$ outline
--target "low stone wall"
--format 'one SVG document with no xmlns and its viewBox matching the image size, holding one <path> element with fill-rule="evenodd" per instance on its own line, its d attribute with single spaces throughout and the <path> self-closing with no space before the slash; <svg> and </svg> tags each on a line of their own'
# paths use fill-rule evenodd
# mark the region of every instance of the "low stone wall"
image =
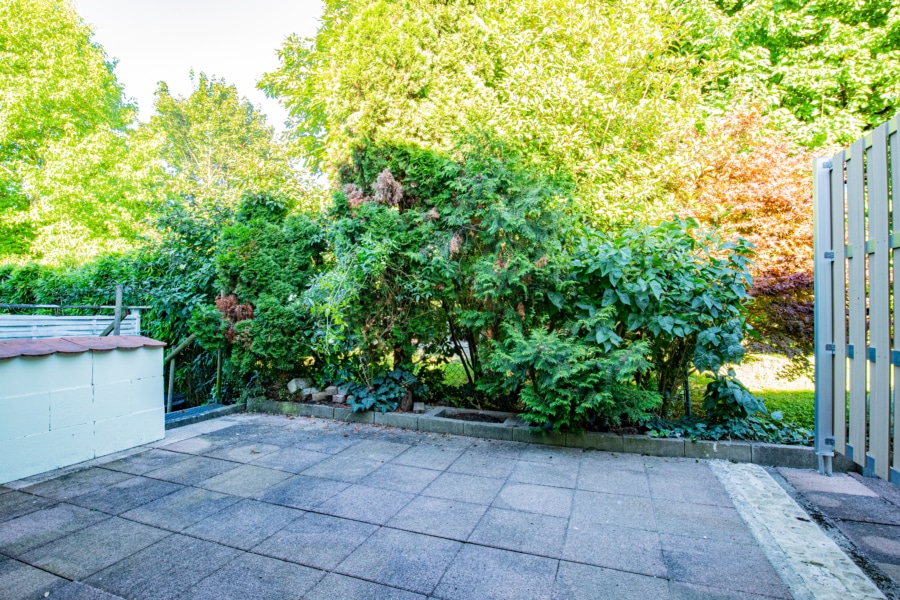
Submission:
<svg viewBox="0 0 900 600">
<path fill-rule="evenodd" d="M 104 338 L 68 338 L 37 340 L 11 340 L 0 343 L 0 484 L 141 445 L 164 437 L 163 368 L 163 343 L 139 336 L 117 336 Z"/>
<path fill-rule="evenodd" d="M 425 432 L 443 433 L 476 437 L 624 453 L 631 453 L 655 456 L 704 459 L 720 459 L 761 465 L 816 469 L 817 459 L 813 448 L 742 441 L 695 441 L 679 438 L 653 438 L 649 436 L 586 432 L 581 434 L 559 434 L 535 432 L 513 414 L 487 411 L 471 411 L 441 407 L 435 407 L 422 414 L 369 412 L 353 413 L 350 409 L 321 405 L 263 400 L 256 399 L 248 402 L 248 411 L 327 418 L 343 421 L 380 424 Z M 503 423 L 489 423 L 445 418 L 448 413 L 481 412 L 505 419 Z M 857 471 L 854 463 L 837 454 L 834 459 L 834 469 L 838 471 Z"/>
</svg>

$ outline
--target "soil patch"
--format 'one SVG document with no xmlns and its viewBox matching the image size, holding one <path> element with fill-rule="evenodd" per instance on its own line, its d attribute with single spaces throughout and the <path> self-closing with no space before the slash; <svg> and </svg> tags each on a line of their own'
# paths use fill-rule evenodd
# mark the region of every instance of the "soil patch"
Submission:
<svg viewBox="0 0 900 600">
<path fill-rule="evenodd" d="M 499 424 L 504 422 L 505 420 L 491 415 L 476 413 L 457 413 L 446 415 L 441 415 L 445 418 L 462 421 L 479 422 L 494 423 Z"/>
</svg>

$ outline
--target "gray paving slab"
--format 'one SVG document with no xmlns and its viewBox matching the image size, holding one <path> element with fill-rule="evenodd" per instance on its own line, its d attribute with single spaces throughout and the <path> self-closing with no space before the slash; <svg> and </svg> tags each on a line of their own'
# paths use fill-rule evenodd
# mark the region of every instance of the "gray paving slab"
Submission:
<svg viewBox="0 0 900 600">
<path fill-rule="evenodd" d="M 0 523 L 0 552 L 12 557 L 17 557 L 32 549 L 45 544 L 104 519 L 110 518 L 104 513 L 62 503 L 31 512 L 11 520 Z"/>
<path fill-rule="evenodd" d="M 583 525 L 571 519 L 562 555 L 566 560 L 656 577 L 667 577 L 668 570 L 663 558 L 660 536 L 657 532 L 630 528 L 593 524 Z"/>
<path fill-rule="evenodd" d="M 456 556 L 462 544 L 457 542 L 425 535 L 388 528 L 381 528 L 370 537 L 339 565 L 336 570 L 340 573 L 423 594 L 430 594 L 451 562 Z"/>
<path fill-rule="evenodd" d="M 207 479 L 197 485 L 201 487 L 226 494 L 247 497 L 258 497 L 272 487 L 291 477 L 291 473 L 245 464 L 234 469 Z"/>
<path fill-rule="evenodd" d="M 407 444 L 378 440 L 365 440 L 340 452 L 339 456 L 344 457 L 381 462 L 386 462 L 391 460 L 411 447 Z"/>
<path fill-rule="evenodd" d="M 277 600 L 294 600 L 301 597 L 326 574 L 322 571 L 296 564 L 250 553 L 246 553 L 237 557 L 191 588 L 180 597 L 184 600 L 241 600 L 254 599 Z"/>
<path fill-rule="evenodd" d="M 51 595 L 54 600 L 121 600 L 120 596 L 113 595 L 98 589 L 76 581 L 72 581 L 53 591 Z"/>
<path fill-rule="evenodd" d="M 396 464 L 442 471 L 446 469 L 463 453 L 464 449 L 460 448 L 446 447 L 442 445 L 419 444 L 409 448 L 401 454 L 392 459 L 392 463 Z"/>
<path fill-rule="evenodd" d="M 13 559 L 4 559 L 0 556 L 0 582 L 2 582 L 2 592 L 4 600 L 34 600 L 47 597 L 67 584 L 68 581 L 26 564 Z"/>
<path fill-rule="evenodd" d="M 536 513 L 565 518 L 569 517 L 571 510 L 574 491 L 569 489 L 540 485 L 517 483 L 509 481 L 501 490 L 495 499 L 493 507 Z"/>
<path fill-rule="evenodd" d="M 873 523 L 842 520 L 837 522 L 838 528 L 859 547 L 868 557 L 876 562 L 900 565 L 900 527 Z"/>
<path fill-rule="evenodd" d="M 232 439 L 208 434 L 175 441 L 161 446 L 162 449 L 175 452 L 197 455 L 202 455 L 220 448 L 229 447 L 235 442 Z"/>
<path fill-rule="evenodd" d="M 645 471 L 634 471 L 615 468 L 614 463 L 610 464 L 597 463 L 597 461 L 581 460 L 577 487 L 583 490 L 613 494 L 649 497 L 650 493 L 649 481 Z"/>
<path fill-rule="evenodd" d="M 468 538 L 469 542 L 526 553 L 554 558 L 561 557 L 565 540 L 568 522 L 566 518 L 494 508 L 490 508 Z"/>
<path fill-rule="evenodd" d="M 664 501 L 658 501 L 653 504 L 656 526 L 661 533 L 755 545 L 756 541 L 735 509 L 727 507 Z"/>
<path fill-rule="evenodd" d="M 217 448 L 203 455 L 213 458 L 217 458 L 234 462 L 248 463 L 265 456 L 279 451 L 282 447 L 271 444 L 259 442 L 244 443 L 243 441 L 236 444 Z"/>
<path fill-rule="evenodd" d="M 540 447 L 525 443 L 509 441 L 488 439 L 477 439 L 469 438 L 472 442 L 468 449 L 469 452 L 477 454 L 483 454 L 511 460 L 519 460 L 523 457 L 525 452 L 532 450 L 537 452 L 541 452 Z"/>
<path fill-rule="evenodd" d="M 698 504 L 714 505 L 730 507 L 732 503 L 721 484 L 703 462 L 686 468 L 670 469 L 663 467 L 657 467 L 647 471 L 652 497 L 656 500 L 665 500 Z M 678 485 L 678 481 L 683 481 L 684 485 Z"/>
<path fill-rule="evenodd" d="M 577 490 L 574 494 L 574 498 L 571 516 L 573 524 L 580 526 L 586 526 L 592 524 L 643 529 L 657 531 L 654 510 L 654 503 L 648 498 L 615 494 L 609 494 Z"/>
<path fill-rule="evenodd" d="M 422 491 L 423 495 L 488 505 L 492 503 L 505 483 L 505 479 L 490 478 L 458 473 L 444 472 Z"/>
<path fill-rule="evenodd" d="M 408 493 L 417 494 L 427 487 L 440 473 L 434 470 L 388 463 L 383 465 L 362 479 L 360 483 L 367 486 L 394 490 Z"/>
<path fill-rule="evenodd" d="M 336 455 L 320 462 L 303 471 L 301 474 L 309 476 L 330 479 L 352 483 L 356 483 L 383 465 L 384 461 L 364 459 L 352 456 Z"/>
<path fill-rule="evenodd" d="M 382 525 L 386 523 L 415 497 L 413 494 L 359 485 L 352 485 L 345 490 L 319 505 L 316 510 L 331 515 Z"/>
<path fill-rule="evenodd" d="M 648 457 L 630 454 L 592 450 L 584 450 L 580 458 L 581 464 L 588 465 L 589 468 L 610 471 L 624 472 L 645 473 L 648 468 L 653 468 L 655 465 L 654 461 L 661 460 L 653 457 Z"/>
<path fill-rule="evenodd" d="M 151 471 L 145 474 L 146 477 L 164 480 L 184 485 L 196 485 L 203 481 L 237 468 L 239 464 L 233 462 L 200 456 L 186 456 L 187 459 L 176 464 Z"/>
<path fill-rule="evenodd" d="M 300 449 L 300 448 L 289 447 L 287 448 L 282 448 L 276 452 L 264 455 L 253 460 L 252 464 L 269 468 L 281 470 L 293 473 L 299 473 L 329 457 L 329 454 Z"/>
<path fill-rule="evenodd" d="M 407 591 L 378 584 L 371 582 L 334 573 L 330 573 L 309 593 L 305 596 L 303 600 L 344 600 L 355 599 L 378 600 L 426 600 L 426 596 Z"/>
<path fill-rule="evenodd" d="M 890 525 L 900 525 L 900 511 L 896 505 L 879 497 L 841 494 L 822 492 L 806 492 L 805 495 L 808 500 L 821 509 L 823 513 L 834 519 L 860 521 Z"/>
<path fill-rule="evenodd" d="M 253 552 L 264 555 L 321 569 L 330 570 L 334 568 L 379 528 L 375 525 L 314 513 L 307 513 L 253 548 Z"/>
<path fill-rule="evenodd" d="M 351 437 L 350 433 L 338 432 L 325 432 L 307 437 L 296 442 L 292 447 L 312 451 L 320 452 L 334 455 L 360 442 L 359 437 Z"/>
<path fill-rule="evenodd" d="M 715 588 L 680 582 L 669 581 L 669 597 L 673 600 L 771 600 L 771 596 L 767 596 L 727 590 L 720 588 Z"/>
<path fill-rule="evenodd" d="M 541 446 L 530 444 L 524 444 L 521 450 L 517 457 L 520 460 L 553 464 L 562 464 L 573 465 L 576 469 L 578 463 L 584 455 L 584 451 L 580 448 L 571 448 L 552 446 Z"/>
<path fill-rule="evenodd" d="M 762 551 L 757 546 L 661 534 L 661 538 L 665 560 L 670 580 L 739 592 L 755 593 L 778 598 L 792 598 L 790 592 L 778 576 Z"/>
<path fill-rule="evenodd" d="M 460 551 L 448 568 L 433 595 L 444 600 L 543 600 L 551 598 L 554 581 L 559 561 L 510 551 L 467 544 Z"/>
<path fill-rule="evenodd" d="M 187 528 L 184 534 L 232 547 L 248 550 L 256 546 L 294 521 L 303 516 L 304 512 L 296 509 L 264 503 L 249 499 L 244 499 L 206 518 Z"/>
<path fill-rule="evenodd" d="M 239 501 L 238 497 L 228 495 L 204 489 L 187 487 L 124 513 L 121 517 L 167 530 L 176 532 L 184 530 L 197 522 L 218 512 Z"/>
<path fill-rule="evenodd" d="M 408 504 L 388 522 L 388 526 L 409 531 L 462 541 L 466 540 L 478 524 L 488 507 L 483 505 L 423 496 L 418 496 Z"/>
<path fill-rule="evenodd" d="M 258 497 L 261 501 L 307 510 L 313 510 L 349 487 L 351 484 L 344 482 L 301 475 L 296 475 L 268 489 Z"/>
<path fill-rule="evenodd" d="M 512 482 L 547 485 L 556 487 L 575 488 L 578 480 L 578 461 L 541 462 L 519 461 L 508 479 Z"/>
<path fill-rule="evenodd" d="M 133 477 L 129 474 L 95 467 L 70 473 L 50 480 L 27 487 L 24 491 L 41 496 L 60 501 L 66 501 L 78 496 L 125 481 Z M 5 512 L 2 505 L 6 497 L 0 497 L 0 519 Z"/>
<path fill-rule="evenodd" d="M 134 476 L 121 482 L 72 498 L 69 502 L 83 507 L 101 511 L 113 515 L 117 515 L 185 488 L 181 485 L 140 476 Z"/>
<path fill-rule="evenodd" d="M 465 452 L 449 467 L 447 471 L 485 477 L 489 477 L 507 479 L 519 462 L 516 459 L 490 454 L 485 451 L 476 451 L 470 449 Z"/>
<path fill-rule="evenodd" d="M 83 579 L 122 560 L 167 537 L 169 532 L 120 518 L 114 517 L 85 528 L 24 554 L 22 560 L 58 575 L 71 579 Z"/>
<path fill-rule="evenodd" d="M 553 600 L 664 600 L 669 597 L 669 582 L 665 579 L 587 565 L 561 561 L 554 586 Z"/>
<path fill-rule="evenodd" d="M 167 600 L 177 597 L 238 556 L 241 551 L 178 534 L 173 534 L 116 563 L 86 579 L 84 583 L 133 600 Z"/>
<path fill-rule="evenodd" d="M 118 460 L 103 464 L 103 468 L 118 471 L 135 475 L 142 475 L 146 473 L 157 469 L 176 464 L 189 458 L 187 455 L 180 453 L 159 449 L 150 449 Z"/>
</svg>

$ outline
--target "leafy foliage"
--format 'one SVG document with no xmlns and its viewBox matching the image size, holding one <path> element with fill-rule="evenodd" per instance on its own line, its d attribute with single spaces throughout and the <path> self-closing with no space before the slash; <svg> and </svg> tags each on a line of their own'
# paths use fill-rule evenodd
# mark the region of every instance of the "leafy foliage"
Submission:
<svg viewBox="0 0 900 600">
<path fill-rule="evenodd" d="M 0 5 L 0 179 L 0 261 L 38 259 L 51 264 L 76 263 L 103 252 L 123 250 L 145 232 L 142 221 L 147 214 L 152 186 L 146 178 L 149 168 L 147 144 L 140 134 L 126 128 L 134 121 L 135 109 L 123 99 L 122 89 L 102 48 L 91 41 L 91 32 L 67 0 L 9 0 Z"/>
<path fill-rule="evenodd" d="M 628 340 L 643 340 L 648 344 L 658 391 L 663 399 L 662 413 L 667 413 L 690 368 L 715 374 L 726 364 L 740 362 L 744 352 L 741 344 L 745 328 L 743 306 L 751 280 L 748 268 L 752 249 L 745 241 L 725 242 L 715 232 L 700 230 L 695 220 L 666 221 L 655 227 L 636 227 L 609 234 L 593 234 L 582 239 L 572 259 L 573 277 L 578 283 L 575 306 L 585 320 L 609 308 L 616 319 L 596 321 L 584 334 L 608 351 Z"/>
<path fill-rule="evenodd" d="M 401 369 L 395 369 L 373 377 L 369 385 L 351 382 L 345 384 L 346 392 L 353 397 L 350 403 L 352 410 L 356 412 L 371 410 L 377 410 L 382 413 L 396 410 L 404 397 L 411 393 L 411 389 L 416 387 L 417 381 L 416 377 L 408 371 Z"/>
</svg>

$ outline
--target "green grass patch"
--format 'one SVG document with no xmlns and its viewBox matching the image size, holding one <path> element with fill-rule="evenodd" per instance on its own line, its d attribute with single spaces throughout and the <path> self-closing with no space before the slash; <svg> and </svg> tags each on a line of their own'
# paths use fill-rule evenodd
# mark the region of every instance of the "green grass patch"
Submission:
<svg viewBox="0 0 900 600">
<path fill-rule="evenodd" d="M 756 394 L 764 399 L 766 407 L 770 413 L 780 411 L 785 422 L 793 422 L 812 430 L 814 426 L 814 390 L 799 391 L 795 390 L 756 390 Z"/>
</svg>

